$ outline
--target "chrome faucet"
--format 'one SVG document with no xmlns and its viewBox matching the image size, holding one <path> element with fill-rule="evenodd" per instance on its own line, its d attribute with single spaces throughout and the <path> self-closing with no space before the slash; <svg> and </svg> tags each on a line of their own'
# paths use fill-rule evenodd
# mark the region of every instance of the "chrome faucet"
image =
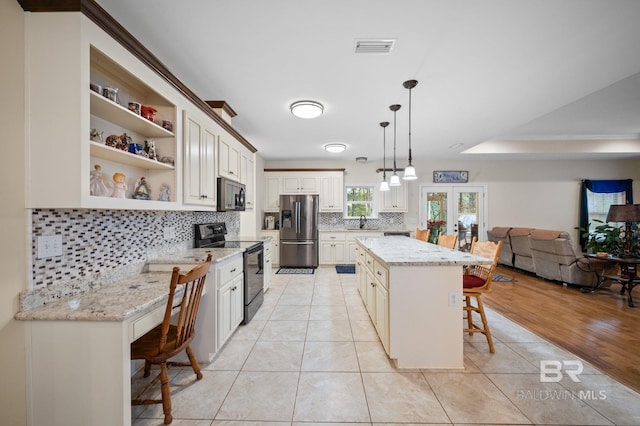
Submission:
<svg viewBox="0 0 640 426">
<path fill-rule="evenodd" d="M 363 215 L 361 215 L 359 220 L 360 220 L 359 224 L 359 228 L 362 229 L 363 229 L 366 223 L 366 217 Z"/>
</svg>

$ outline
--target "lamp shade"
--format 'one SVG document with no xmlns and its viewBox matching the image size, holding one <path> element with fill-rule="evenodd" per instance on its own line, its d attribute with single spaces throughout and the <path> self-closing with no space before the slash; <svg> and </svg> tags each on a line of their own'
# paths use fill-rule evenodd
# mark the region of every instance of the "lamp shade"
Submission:
<svg viewBox="0 0 640 426">
<path fill-rule="evenodd" d="M 611 205 L 606 219 L 607 222 L 640 222 L 640 204 L 628 204 L 624 205 Z"/>
<path fill-rule="evenodd" d="M 407 165 L 409 166 L 405 167 L 404 172 L 403 179 L 406 180 L 416 180 L 417 178 L 415 170 L 415 167 L 411 165 Z"/>
<path fill-rule="evenodd" d="M 380 184 L 380 186 L 379 191 L 383 192 L 388 191 L 390 190 L 389 183 L 385 180 L 383 180 Z"/>
<path fill-rule="evenodd" d="M 393 174 L 390 179 L 389 185 L 392 186 L 399 186 L 401 185 L 399 176 L 397 174 Z"/>
</svg>

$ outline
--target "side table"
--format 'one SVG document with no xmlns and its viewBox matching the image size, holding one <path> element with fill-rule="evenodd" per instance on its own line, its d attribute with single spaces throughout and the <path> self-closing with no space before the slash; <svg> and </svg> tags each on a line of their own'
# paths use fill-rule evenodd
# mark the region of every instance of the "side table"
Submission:
<svg viewBox="0 0 640 426">
<path fill-rule="evenodd" d="M 632 298 L 632 291 L 635 286 L 640 284 L 640 278 L 637 274 L 637 268 L 640 263 L 640 258 L 630 257 L 629 258 L 610 255 L 605 257 L 592 254 L 586 254 L 585 257 L 592 259 L 598 259 L 603 261 L 607 261 L 618 264 L 620 267 L 620 275 L 603 275 L 599 280 L 599 285 L 607 279 L 618 282 L 623 286 L 619 294 L 627 294 L 628 304 L 629 308 L 634 306 Z"/>
</svg>

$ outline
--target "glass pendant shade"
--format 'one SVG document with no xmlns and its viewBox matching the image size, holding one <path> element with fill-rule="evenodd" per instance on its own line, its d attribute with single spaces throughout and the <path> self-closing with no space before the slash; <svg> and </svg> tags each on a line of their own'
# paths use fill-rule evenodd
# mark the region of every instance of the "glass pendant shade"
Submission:
<svg viewBox="0 0 640 426">
<path fill-rule="evenodd" d="M 403 180 L 416 180 L 417 178 L 415 171 L 415 167 L 411 165 L 408 165 L 404 170 Z"/>
<path fill-rule="evenodd" d="M 403 87 L 409 90 L 409 109 L 408 113 L 409 117 L 408 124 L 409 131 L 408 132 L 408 141 L 409 145 L 408 160 L 408 165 L 404 171 L 403 180 L 416 180 L 417 178 L 415 168 L 412 164 L 411 136 L 411 93 L 413 88 L 418 84 L 418 80 L 408 80 L 403 83 Z"/>
<path fill-rule="evenodd" d="M 394 116 L 394 138 L 393 145 L 394 145 L 393 149 L 394 153 L 393 158 L 393 174 L 390 179 L 389 185 L 392 187 L 399 186 L 401 185 L 399 177 L 396 172 L 397 169 L 396 164 L 396 127 L 397 129 L 396 122 L 396 115 L 397 111 L 402 107 L 398 104 L 394 104 L 389 107 L 392 112 L 393 110 Z"/>
<path fill-rule="evenodd" d="M 389 185 L 386 179 L 386 128 L 389 124 L 389 122 L 381 122 L 380 125 L 383 129 L 383 179 L 380 185 L 380 191 L 385 192 L 390 190 Z"/>
</svg>

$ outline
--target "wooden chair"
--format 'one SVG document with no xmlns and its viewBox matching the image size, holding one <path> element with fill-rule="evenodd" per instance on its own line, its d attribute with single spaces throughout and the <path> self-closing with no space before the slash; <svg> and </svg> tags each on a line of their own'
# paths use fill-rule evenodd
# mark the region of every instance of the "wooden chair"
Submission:
<svg viewBox="0 0 640 426">
<path fill-rule="evenodd" d="M 133 405 L 144 405 L 162 403 L 164 414 L 164 424 L 172 423 L 171 406 L 171 399 L 168 370 L 168 366 L 173 365 L 191 366 L 199 381 L 203 377 L 197 360 L 189 344 L 195 336 L 195 329 L 196 319 L 207 273 L 211 263 L 211 254 L 209 254 L 206 261 L 196 266 L 185 274 L 180 273 L 178 266 L 173 268 L 164 318 L 162 323 L 135 341 L 131 345 L 131 360 L 145 359 L 144 377 L 149 377 L 151 365 L 156 364 L 160 366 L 160 373 L 154 380 L 149 383 L 131 403 Z M 161 383 L 162 400 L 140 399 L 159 379 Z M 189 363 L 167 362 L 182 351 L 186 351 Z"/>
<path fill-rule="evenodd" d="M 463 330 L 471 335 L 475 332 L 483 333 L 486 336 L 491 354 L 495 352 L 490 331 L 481 298 L 482 293 L 489 293 L 492 280 L 495 271 L 502 246 L 502 240 L 497 243 L 489 241 L 485 242 L 478 242 L 474 239 L 470 251 L 471 254 L 490 259 L 493 261 L 491 265 L 468 265 L 463 275 L 463 289 L 464 305 L 463 309 L 466 314 L 467 327 Z M 479 313 L 482 323 L 482 328 L 473 322 L 473 312 Z M 472 305 L 472 298 L 476 299 L 476 305 Z"/>
<path fill-rule="evenodd" d="M 437 245 L 441 246 L 446 247 L 453 250 L 456 246 L 458 236 L 456 234 L 450 235 L 440 234 L 438 237 Z"/>
<path fill-rule="evenodd" d="M 420 228 L 416 229 L 415 238 L 423 241 L 427 242 L 429 241 L 430 233 L 430 229 L 418 229 Z"/>
</svg>

